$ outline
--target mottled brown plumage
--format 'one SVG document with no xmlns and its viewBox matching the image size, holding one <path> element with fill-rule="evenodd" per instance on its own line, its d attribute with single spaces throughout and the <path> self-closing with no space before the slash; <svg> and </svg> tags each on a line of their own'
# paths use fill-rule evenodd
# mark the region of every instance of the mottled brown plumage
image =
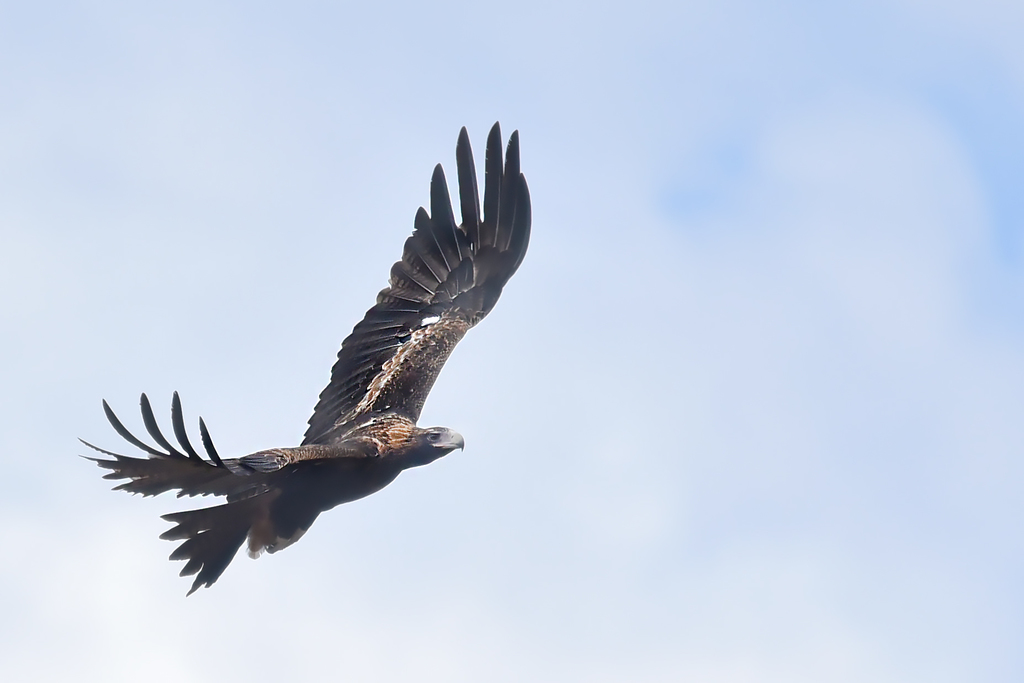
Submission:
<svg viewBox="0 0 1024 683">
<path fill-rule="evenodd" d="M 426 464 L 464 445 L 461 435 L 444 427 L 424 429 L 416 426 L 423 404 L 448 356 L 467 331 L 487 315 L 525 256 L 529 241 L 531 216 L 528 188 L 519 168 L 518 132 L 512 133 L 503 163 L 499 125 L 493 125 L 487 144 L 482 217 L 475 168 L 466 128 L 461 131 L 456 149 L 462 222 L 456 225 L 442 166 L 435 167 L 430 189 L 430 212 L 418 209 L 413 234 L 407 239 L 401 260 L 392 266 L 389 285 L 343 343 L 329 383 L 320 396 L 300 446 L 269 449 L 237 458 L 221 458 L 201 417 L 199 423 L 205 458 L 190 444 L 177 392 L 172 396 L 171 415 L 176 447 L 162 434 L 145 393 L 141 398 L 142 422 L 158 449 L 132 435 L 103 401 L 105 414 L 119 436 L 149 455 L 143 458 L 121 455 L 83 443 L 113 459 L 89 458 L 110 472 L 104 478 L 125 481 L 114 488 L 148 496 L 176 490 L 178 496 L 224 496 L 225 504 L 163 516 L 175 525 L 160 537 L 181 542 L 170 559 L 187 561 L 180 575 L 197 575 L 189 592 L 214 584 L 245 541 L 250 556 L 279 551 L 298 540 L 322 511 L 373 494 L 394 480 L 403 470 Z"/>
</svg>

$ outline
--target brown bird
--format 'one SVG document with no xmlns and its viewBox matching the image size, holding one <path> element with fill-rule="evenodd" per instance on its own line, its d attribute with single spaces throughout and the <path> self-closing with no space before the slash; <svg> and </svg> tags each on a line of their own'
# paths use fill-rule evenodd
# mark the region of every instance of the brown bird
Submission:
<svg viewBox="0 0 1024 683">
<path fill-rule="evenodd" d="M 250 557 L 287 548 L 306 532 L 321 512 L 379 491 L 407 468 L 425 465 L 465 445 L 462 435 L 445 427 L 420 428 L 416 424 L 427 395 L 449 355 L 468 330 L 488 314 L 525 256 L 530 238 L 531 206 L 527 184 L 520 170 L 518 131 L 512 133 L 502 161 L 500 128 L 496 122 L 487 139 L 482 220 L 474 161 L 466 128 L 461 130 L 456 149 L 462 224 L 456 225 L 442 166 L 435 166 L 430 188 L 430 213 L 420 207 L 415 217 L 414 232 L 405 242 L 402 258 L 391 269 L 389 284 L 342 344 L 327 387 L 322 391 L 300 446 L 265 450 L 238 458 L 220 458 L 201 417 L 199 429 L 207 460 L 189 442 L 177 393 L 172 396 L 171 421 L 178 448 L 162 435 L 146 394 L 140 398 L 144 426 L 159 448 L 146 444 L 128 431 L 103 400 L 105 415 L 118 434 L 149 457 L 125 456 L 82 443 L 114 459 L 88 458 L 109 471 L 103 478 L 127 481 L 114 488 L 150 496 L 177 489 L 179 496 L 224 495 L 225 504 L 162 516 L 175 525 L 160 538 L 183 541 L 169 558 L 188 561 L 179 575 L 197 575 L 188 594 L 216 582 L 245 541 Z"/>
</svg>

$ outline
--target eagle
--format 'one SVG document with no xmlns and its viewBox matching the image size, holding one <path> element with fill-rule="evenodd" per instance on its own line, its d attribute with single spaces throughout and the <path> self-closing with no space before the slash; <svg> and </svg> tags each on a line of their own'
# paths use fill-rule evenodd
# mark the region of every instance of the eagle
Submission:
<svg viewBox="0 0 1024 683">
<path fill-rule="evenodd" d="M 163 435 L 146 394 L 140 399 L 143 424 L 156 447 L 134 436 L 103 400 L 103 411 L 115 431 L 145 457 L 123 455 L 81 442 L 106 457 L 83 456 L 108 471 L 103 478 L 124 481 L 113 489 L 150 496 L 177 490 L 177 496 L 223 496 L 225 503 L 162 516 L 173 525 L 160 538 L 180 542 L 169 559 L 187 561 L 179 575 L 195 577 L 188 594 L 216 582 L 245 542 L 250 558 L 279 551 L 298 541 L 322 512 L 377 492 L 395 480 L 403 470 L 428 464 L 465 445 L 462 435 L 447 427 L 417 427 L 422 407 L 447 358 L 464 335 L 490 312 L 526 255 L 531 231 L 531 203 L 525 176 L 521 173 L 518 130 L 510 136 L 503 160 L 501 128 L 495 122 L 487 139 L 482 208 L 473 156 L 466 127 L 461 129 L 456 148 L 461 224 L 456 224 L 443 167 L 436 165 L 430 184 L 430 213 L 419 207 L 412 234 L 405 242 L 401 259 L 391 267 L 389 284 L 343 342 L 326 388 L 322 391 L 300 445 L 263 450 L 236 458 L 221 457 L 202 418 L 198 419 L 204 458 L 189 440 L 177 391 L 171 400 L 171 423 L 177 446 Z"/>
</svg>

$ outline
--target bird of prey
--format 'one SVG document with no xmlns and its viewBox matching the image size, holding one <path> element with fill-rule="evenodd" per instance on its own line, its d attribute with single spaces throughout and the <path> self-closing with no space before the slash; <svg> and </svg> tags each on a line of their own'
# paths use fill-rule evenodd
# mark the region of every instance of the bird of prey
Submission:
<svg viewBox="0 0 1024 683">
<path fill-rule="evenodd" d="M 157 448 L 132 435 L 103 400 L 106 417 L 119 435 L 147 456 L 125 456 L 82 442 L 110 458 L 89 457 L 107 471 L 105 479 L 126 480 L 114 489 L 151 496 L 177 489 L 179 496 L 224 496 L 224 504 L 162 516 L 174 525 L 160 538 L 183 541 L 169 557 L 186 562 L 180 576 L 196 575 L 188 594 L 216 582 L 244 542 L 251 558 L 288 547 L 303 535 L 321 512 L 379 491 L 406 469 L 428 464 L 465 444 L 462 435 L 446 427 L 420 428 L 416 424 L 425 400 L 447 358 L 466 332 L 489 313 L 526 254 L 530 235 L 531 207 L 527 183 L 520 170 L 518 131 L 511 134 L 503 162 L 500 127 L 496 122 L 487 139 L 483 203 L 480 207 L 476 172 L 466 128 L 461 129 L 456 152 L 462 224 L 456 224 L 442 166 L 435 166 L 430 187 L 430 213 L 420 207 L 400 260 L 391 267 L 389 284 L 342 344 L 327 387 L 322 391 L 300 446 L 267 449 L 237 458 L 224 458 L 216 451 L 203 419 L 198 422 L 205 459 L 189 441 L 177 392 L 170 403 L 175 446 L 161 432 L 146 394 L 141 397 L 142 419 Z"/>
</svg>

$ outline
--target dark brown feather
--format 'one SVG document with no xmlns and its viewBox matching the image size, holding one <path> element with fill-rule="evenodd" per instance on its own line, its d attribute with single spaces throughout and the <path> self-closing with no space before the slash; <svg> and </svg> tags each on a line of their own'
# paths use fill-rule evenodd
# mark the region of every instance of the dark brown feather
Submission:
<svg viewBox="0 0 1024 683">
<path fill-rule="evenodd" d="M 479 243 L 480 215 L 479 196 L 475 165 L 467 129 L 463 127 L 460 132 L 456 149 L 457 166 L 460 196 L 460 204 L 462 227 L 474 250 Z"/>
<path fill-rule="evenodd" d="M 501 149 L 501 136 L 499 123 L 495 123 L 488 136 L 485 158 L 484 216 L 480 231 L 480 240 L 476 247 L 478 251 L 483 247 L 496 245 L 495 240 L 501 201 L 500 192 L 502 188 L 502 175 L 503 169 Z"/>
<path fill-rule="evenodd" d="M 187 432 L 184 425 L 183 414 L 179 394 L 173 391 L 171 412 L 172 420 L 172 426 L 174 431 L 175 437 L 191 459 L 201 461 L 202 459 L 192 446 L 188 438 Z"/>
</svg>

